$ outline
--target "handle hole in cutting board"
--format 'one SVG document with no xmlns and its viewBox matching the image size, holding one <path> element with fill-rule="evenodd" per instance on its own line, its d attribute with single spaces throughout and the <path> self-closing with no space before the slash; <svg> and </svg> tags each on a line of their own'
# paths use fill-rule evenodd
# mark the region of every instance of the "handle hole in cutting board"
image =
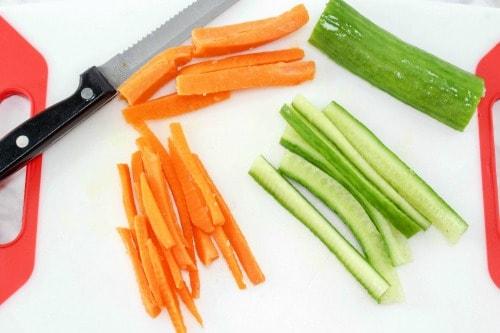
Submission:
<svg viewBox="0 0 500 333">
<path fill-rule="evenodd" d="M 25 167 L 8 178 L 0 182 L 0 245 L 9 243 L 15 240 L 21 231 L 23 214 L 25 179 Z M 31 107 L 30 101 L 22 96 L 14 95 L 0 102 L 0 137 L 2 137 L 18 125 L 29 118 Z"/>
<path fill-rule="evenodd" d="M 498 101 L 492 106 L 493 118 L 493 130 L 495 142 L 495 154 L 496 162 L 497 188 L 500 189 L 500 182 L 499 178 L 500 174 L 500 101 Z M 499 194 L 499 202 L 500 200 L 500 192 Z M 499 203 L 499 208 L 500 206 L 500 201 Z"/>
</svg>

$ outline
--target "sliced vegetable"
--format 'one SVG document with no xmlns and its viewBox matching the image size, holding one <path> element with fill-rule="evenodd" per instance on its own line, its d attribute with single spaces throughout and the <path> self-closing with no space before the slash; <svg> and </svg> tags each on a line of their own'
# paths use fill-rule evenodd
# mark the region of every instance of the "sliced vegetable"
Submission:
<svg viewBox="0 0 500 333">
<path fill-rule="evenodd" d="M 176 80 L 177 91 L 179 95 L 200 95 L 219 92 L 251 88 L 274 86 L 287 86 L 296 85 L 314 78 L 315 72 L 315 63 L 312 61 L 294 61 L 296 62 L 268 64 L 221 70 L 213 72 L 196 74 L 187 74 L 179 75 Z"/>
<path fill-rule="evenodd" d="M 234 251 L 230 243 L 221 226 L 216 226 L 214 231 L 213 236 L 217 244 L 219 249 L 223 256 L 237 284 L 239 289 L 246 289 L 246 285 L 243 279 L 243 275 L 237 260 L 235 256 Z"/>
<path fill-rule="evenodd" d="M 484 80 L 403 41 L 370 21 L 342 0 L 330 0 L 315 27 L 309 41 L 336 62 L 350 71 L 366 80 L 375 86 L 445 124 L 455 129 L 463 131 L 474 113 L 484 93 Z"/>
<path fill-rule="evenodd" d="M 172 249 L 167 249 L 163 251 L 164 255 L 166 261 L 173 278 L 174 284 L 176 288 L 180 288 L 183 282 L 183 279 L 182 274 L 180 268 L 175 259 L 171 250 Z"/>
<path fill-rule="evenodd" d="M 332 102 L 325 110 L 325 114 L 345 136 L 354 147 L 373 168 L 388 182 L 414 207 L 443 233 L 450 242 L 455 243 L 468 228 L 467 224 L 444 200 L 411 169 L 378 139 L 373 133 L 338 104 Z"/>
<path fill-rule="evenodd" d="M 119 173 L 122 190 L 122 199 L 124 206 L 129 226 L 131 230 L 133 227 L 134 218 L 137 213 L 132 187 L 132 184 L 130 175 L 130 171 L 128 165 L 124 164 L 118 164 L 117 166 Z"/>
<path fill-rule="evenodd" d="M 215 260 L 219 257 L 219 255 L 209 235 L 206 234 L 198 228 L 194 226 L 193 231 L 196 249 L 201 262 L 206 266 L 208 266 Z"/>
<path fill-rule="evenodd" d="M 279 171 L 286 176 L 296 181 L 305 187 L 328 206 L 331 210 L 337 214 L 340 218 L 349 228 L 361 246 L 366 256 L 367 260 L 372 266 L 390 285 L 390 287 L 380 300 L 383 303 L 401 302 L 404 298 L 402 288 L 398 276 L 389 256 L 385 243 L 381 235 L 362 206 L 358 202 L 343 186 L 318 168 L 298 155 L 290 152 L 286 152 L 280 163 Z"/>
<path fill-rule="evenodd" d="M 181 299 L 188 309 L 193 316 L 200 325 L 203 326 L 203 320 L 198 310 L 194 301 L 187 288 L 187 287 L 183 281 L 180 288 L 177 291 Z"/>
<path fill-rule="evenodd" d="M 128 123 L 133 124 L 141 121 L 161 119 L 171 117 L 198 110 L 203 108 L 228 99 L 230 96 L 230 92 L 221 92 L 219 93 L 209 94 L 201 96 L 181 96 L 177 94 L 173 94 L 157 98 L 147 102 L 127 107 L 123 111 L 124 118 Z"/>
<path fill-rule="evenodd" d="M 383 296 L 390 287 L 386 280 L 374 269 L 370 265 L 363 257 L 300 193 L 287 181 L 262 157 L 258 157 L 253 164 L 250 170 L 250 175 L 285 208 L 313 232 L 329 249 L 365 288 L 375 300 L 380 301 Z"/>
<path fill-rule="evenodd" d="M 228 54 L 246 50 L 268 43 L 281 38 L 297 30 L 307 23 L 309 18 L 306 8 L 302 4 L 294 7 L 290 10 L 278 16 L 266 19 L 218 27 L 213 27 L 197 28 L 192 31 L 192 41 L 194 48 L 194 57 L 205 57 Z"/>
<path fill-rule="evenodd" d="M 262 52 L 238 55 L 220 59 L 204 61 L 183 67 L 179 72 L 180 75 L 185 74 L 196 74 L 205 73 L 229 69 L 251 66 L 293 61 L 300 60 L 304 57 L 304 51 L 299 48 L 290 48 L 281 50 Z"/>
<path fill-rule="evenodd" d="M 151 59 L 122 84 L 118 89 L 122 97 L 125 98 L 130 105 L 138 104 L 146 101 L 160 88 L 169 81 L 173 79 L 177 74 L 177 67 L 188 63 L 192 57 L 192 46 L 180 46 L 178 47 L 168 48 Z"/>
</svg>

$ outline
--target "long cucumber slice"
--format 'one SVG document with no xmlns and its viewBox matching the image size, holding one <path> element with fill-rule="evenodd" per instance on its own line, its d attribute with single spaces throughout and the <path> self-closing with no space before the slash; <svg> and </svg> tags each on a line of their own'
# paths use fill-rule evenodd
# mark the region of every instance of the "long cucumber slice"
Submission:
<svg viewBox="0 0 500 333">
<path fill-rule="evenodd" d="M 388 148 L 367 128 L 346 110 L 334 101 L 324 110 L 325 114 L 331 121 L 344 135 L 352 145 L 374 169 L 402 195 L 405 199 L 442 232 L 450 242 L 456 243 L 468 227 L 467 223 L 427 184 L 395 154 Z"/>
<path fill-rule="evenodd" d="M 292 104 L 295 109 L 317 128 L 346 156 L 348 160 L 360 170 L 368 180 L 369 180 L 398 207 L 418 224 L 424 230 L 430 226 L 430 222 L 426 219 L 413 207 L 382 177 L 377 173 L 374 169 L 359 153 L 329 119 L 303 96 L 299 95 L 294 98 Z"/>
<path fill-rule="evenodd" d="M 422 229 L 382 193 L 355 168 L 329 140 L 312 125 L 297 111 L 290 106 L 284 105 L 281 110 L 281 113 L 284 118 L 296 131 L 301 136 L 308 142 L 329 161 L 356 190 L 361 193 L 399 230 L 407 237 L 411 237 Z"/>
<path fill-rule="evenodd" d="M 338 173 L 326 159 L 313 148 L 291 127 L 287 126 L 280 140 L 280 144 L 288 150 L 297 154 L 310 162 L 343 185 L 356 199 L 363 206 L 373 222 L 383 237 L 390 255 L 393 265 L 398 266 L 410 262 L 412 259 L 411 252 L 406 237 L 397 229 L 361 195 L 347 182 L 341 176 L 340 179 Z"/>
<path fill-rule="evenodd" d="M 340 218 L 349 228 L 361 246 L 366 256 L 367 260 L 377 272 L 381 274 L 390 285 L 390 287 L 381 299 L 381 303 L 390 303 L 403 301 L 404 297 L 400 281 L 396 271 L 393 266 L 384 241 L 381 235 L 364 209 L 352 195 L 352 194 L 339 183 L 315 166 L 301 157 L 291 152 L 287 151 L 282 159 L 278 170 L 287 177 L 296 181 L 306 188 L 327 205 L 331 210 L 337 214 Z"/>
<path fill-rule="evenodd" d="M 342 263 L 347 269 L 366 289 L 373 298 L 379 302 L 389 288 L 389 284 L 363 257 L 312 205 L 284 178 L 260 155 L 254 162 L 249 173 L 255 180 L 259 184 L 285 208 L 298 219 L 316 235 Z"/>
<path fill-rule="evenodd" d="M 364 79 L 385 92 L 455 129 L 463 131 L 474 113 L 484 93 L 484 80 L 403 41 L 370 21 L 342 0 L 330 0 L 312 32 L 309 42 L 318 48 L 333 60 L 348 70 Z"/>
</svg>

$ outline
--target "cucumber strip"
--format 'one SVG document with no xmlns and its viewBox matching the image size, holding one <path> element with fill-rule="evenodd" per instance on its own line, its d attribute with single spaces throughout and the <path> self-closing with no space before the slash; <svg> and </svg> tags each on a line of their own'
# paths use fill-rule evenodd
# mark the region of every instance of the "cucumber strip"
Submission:
<svg viewBox="0 0 500 333">
<path fill-rule="evenodd" d="M 373 133 L 341 106 L 334 102 L 325 108 L 325 114 L 331 121 L 344 135 L 354 147 L 374 169 L 396 189 L 405 199 L 442 232 L 451 243 L 456 243 L 468 227 L 467 223 L 424 181 L 376 137 Z"/>
<path fill-rule="evenodd" d="M 403 102 L 455 129 L 463 131 L 470 121 L 485 91 L 483 79 L 465 71 L 422 50 L 406 43 L 397 37 L 381 28 L 366 18 L 342 0 L 330 0 L 312 32 L 309 42 L 315 46 L 340 65 Z"/>
<path fill-rule="evenodd" d="M 249 173 L 255 180 L 259 184 L 271 195 L 286 209 L 314 233 L 342 263 L 346 268 L 361 284 L 378 303 L 389 288 L 389 284 L 363 257 L 300 193 L 284 178 L 260 155 L 255 161 L 250 169 Z"/>
<path fill-rule="evenodd" d="M 293 107 L 301 114 L 321 132 L 346 156 L 349 161 L 361 171 L 368 180 L 369 180 L 399 208 L 417 223 L 421 228 L 425 230 L 430 226 L 430 222 L 427 220 L 413 207 L 382 177 L 377 173 L 374 169 L 359 153 L 350 143 L 335 125 L 320 111 L 303 96 L 299 95 L 294 98 L 292 103 Z"/>
<path fill-rule="evenodd" d="M 279 171 L 289 178 L 296 181 L 307 189 L 327 205 L 349 228 L 361 246 L 366 256 L 367 260 L 371 265 L 391 286 L 381 298 L 381 303 L 388 303 L 401 302 L 404 298 L 401 284 L 399 278 L 388 253 L 386 245 L 381 235 L 364 209 L 349 191 L 331 177 L 312 164 L 301 157 L 291 152 L 287 151 L 282 159 L 279 167 Z"/>
<path fill-rule="evenodd" d="M 296 131 L 300 135 L 325 157 L 359 193 L 361 193 L 399 230 L 407 237 L 410 237 L 422 229 L 415 222 L 404 213 L 391 201 L 384 195 L 355 168 L 329 140 L 312 125 L 297 111 L 290 106 L 284 105 L 281 110 L 281 114 L 285 119 Z"/>
<path fill-rule="evenodd" d="M 411 252 L 406 237 L 389 222 L 361 195 L 348 183 L 346 184 L 342 178 L 338 178 L 336 169 L 332 167 L 330 163 L 305 141 L 299 135 L 293 128 L 288 125 L 280 140 L 280 144 L 287 149 L 304 158 L 340 183 L 351 192 L 351 193 L 365 209 L 373 222 L 383 237 L 390 255 L 393 265 L 398 266 L 410 262 L 412 259 Z"/>
</svg>

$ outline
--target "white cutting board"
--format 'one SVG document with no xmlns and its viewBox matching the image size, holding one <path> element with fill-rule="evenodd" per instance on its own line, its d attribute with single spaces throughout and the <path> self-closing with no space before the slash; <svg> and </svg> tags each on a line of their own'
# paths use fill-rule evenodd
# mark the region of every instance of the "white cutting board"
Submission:
<svg viewBox="0 0 500 333">
<path fill-rule="evenodd" d="M 185 317 L 189 332 L 402 332 L 499 332 L 500 293 L 490 281 L 486 267 L 476 118 L 464 133 L 456 132 L 386 95 L 333 63 L 306 42 L 314 23 L 318 18 L 326 1 L 305 0 L 312 21 L 298 33 L 264 48 L 269 49 L 294 46 L 304 47 L 308 59 L 316 60 L 318 72 L 315 81 L 298 87 L 255 90 L 235 93 L 231 100 L 196 113 L 176 118 L 182 122 L 193 149 L 200 154 L 230 204 L 267 276 L 266 284 L 239 292 L 222 260 L 201 271 L 202 291 L 198 306 L 205 319 L 205 329 L 199 328 L 187 313 Z M 256 185 L 246 173 L 255 156 L 262 153 L 277 163 L 283 150 L 277 144 L 285 123 L 278 114 L 279 107 L 300 91 L 320 107 L 335 98 L 360 118 L 457 209 L 470 224 L 470 228 L 458 245 L 452 247 L 433 229 L 410 240 L 415 261 L 398 269 L 406 292 L 406 303 L 390 306 L 378 306 L 318 240 Z M 125 103 L 115 100 L 46 152 L 44 159 L 36 267 L 31 280 L 0 308 L 0 332 L 168 332 L 173 330 L 165 313 L 156 320 L 150 319 L 143 310 L 130 264 L 114 228 L 125 224 L 115 163 L 127 161 L 134 148 L 135 132 L 123 122 L 120 112 Z M 66 96 L 76 88 L 78 74 L 91 65 L 101 63 L 184 6 L 186 1 L 129 1 L 100 3 L 87 1 L 76 4 L 53 3 L 0 8 L 0 12 L 46 56 L 49 67 L 48 105 Z M 361 12 L 406 40 L 471 71 L 482 55 L 500 39 L 500 10 L 412 1 L 350 0 Z M 260 1 L 242 0 L 213 23 L 224 24 L 275 15 L 291 7 L 296 1 Z M 163 140 L 167 137 L 168 120 L 151 124 Z M 328 214 L 337 225 L 339 220 Z"/>
</svg>

